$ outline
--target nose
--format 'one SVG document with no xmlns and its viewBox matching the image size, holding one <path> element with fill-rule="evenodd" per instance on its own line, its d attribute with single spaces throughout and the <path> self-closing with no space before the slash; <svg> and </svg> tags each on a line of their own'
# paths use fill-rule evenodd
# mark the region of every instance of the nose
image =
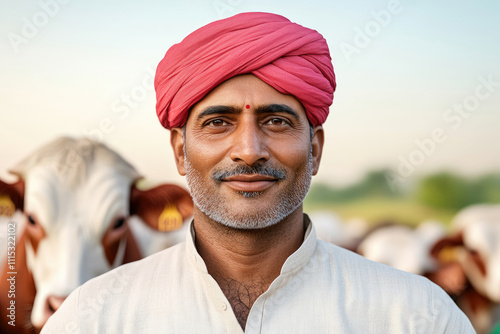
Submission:
<svg viewBox="0 0 500 334">
<path fill-rule="evenodd" d="M 267 148 L 265 135 L 260 130 L 257 124 L 251 121 L 249 121 L 238 126 L 238 130 L 233 135 L 233 145 L 230 156 L 233 161 L 238 162 L 243 162 L 251 166 L 257 163 L 267 161 L 271 157 Z"/>
</svg>

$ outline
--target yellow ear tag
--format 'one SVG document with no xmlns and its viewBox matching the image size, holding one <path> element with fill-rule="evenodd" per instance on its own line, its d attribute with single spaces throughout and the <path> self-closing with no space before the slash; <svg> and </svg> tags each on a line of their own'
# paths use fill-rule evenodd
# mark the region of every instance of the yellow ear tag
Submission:
<svg viewBox="0 0 500 334">
<path fill-rule="evenodd" d="M 14 204 L 8 196 L 0 196 L 0 216 L 6 216 L 11 217 L 14 213 L 16 209 Z"/>
<path fill-rule="evenodd" d="M 166 205 L 164 209 L 160 215 L 158 219 L 158 230 L 164 232 L 176 230 L 182 227 L 183 222 L 183 218 L 175 205 Z"/>
<path fill-rule="evenodd" d="M 448 263 L 457 261 L 457 251 L 456 247 L 446 247 L 442 250 L 441 250 L 438 256 L 439 260 L 443 263 Z"/>
</svg>

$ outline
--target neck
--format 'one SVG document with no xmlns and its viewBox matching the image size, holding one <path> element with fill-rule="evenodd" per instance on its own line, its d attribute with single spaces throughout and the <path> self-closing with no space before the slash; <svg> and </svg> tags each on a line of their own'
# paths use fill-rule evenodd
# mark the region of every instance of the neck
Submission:
<svg viewBox="0 0 500 334">
<path fill-rule="evenodd" d="M 196 236 L 196 248 L 206 264 L 209 274 L 215 279 L 230 302 L 237 318 L 243 328 L 250 309 L 256 299 L 267 290 L 272 281 L 279 276 L 282 267 L 287 258 L 301 246 L 304 236 L 304 232 L 302 206 L 300 207 L 282 221 L 272 226 L 262 229 L 249 230 L 237 229 L 225 226 L 210 219 L 201 212 L 195 208 L 194 217 L 194 225 Z"/>
</svg>

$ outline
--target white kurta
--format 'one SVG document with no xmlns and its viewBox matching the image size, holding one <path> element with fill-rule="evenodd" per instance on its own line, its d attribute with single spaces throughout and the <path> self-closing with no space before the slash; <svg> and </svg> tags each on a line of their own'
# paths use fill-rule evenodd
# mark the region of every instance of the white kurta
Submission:
<svg viewBox="0 0 500 334">
<path fill-rule="evenodd" d="M 285 261 L 280 274 L 265 293 L 258 298 L 251 309 L 246 326 L 246 333 L 447 333 L 453 334 L 474 333 L 469 321 L 442 289 L 422 277 L 406 273 L 381 264 L 370 261 L 356 254 L 317 239 L 314 228 L 306 217 L 307 229 L 304 241 L 300 248 Z M 208 273 L 203 260 L 197 252 L 194 243 L 194 232 L 192 227 L 185 242 L 139 261 L 125 265 L 91 280 L 73 292 L 43 328 L 42 334 L 55 333 L 242 333 L 231 306 L 216 282 Z"/>
</svg>

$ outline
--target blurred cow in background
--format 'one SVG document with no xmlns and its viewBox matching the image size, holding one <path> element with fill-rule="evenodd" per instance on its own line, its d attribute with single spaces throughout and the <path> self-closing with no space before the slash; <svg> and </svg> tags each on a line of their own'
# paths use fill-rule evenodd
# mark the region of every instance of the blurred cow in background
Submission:
<svg viewBox="0 0 500 334">
<path fill-rule="evenodd" d="M 437 240 L 445 235 L 445 229 L 441 223 L 433 221 L 427 221 L 420 224 L 416 228 L 412 228 L 406 225 L 391 223 L 378 225 L 364 236 L 356 251 L 369 259 L 389 265 L 398 269 L 420 275 L 427 275 L 436 270 L 437 263 L 429 253 L 433 245 Z"/>
<path fill-rule="evenodd" d="M 336 245 L 350 250 L 354 250 L 362 237 L 368 229 L 368 224 L 364 220 L 356 218 L 346 221 L 342 221 L 339 216 L 329 211 L 318 211 L 309 214 L 309 216 L 314 225 L 318 239 L 320 239 Z"/>
<path fill-rule="evenodd" d="M 500 205 L 475 205 L 463 210 L 456 215 L 451 225 L 451 233 L 447 233 L 443 224 L 435 221 L 425 221 L 414 228 L 407 225 L 389 222 L 376 224 L 371 230 L 366 223 L 358 226 L 341 222 L 340 218 L 331 213 L 319 212 L 310 214 L 319 238 L 354 251 L 372 260 L 389 265 L 401 270 L 424 276 L 439 285 L 450 295 L 469 318 L 479 334 L 489 333 L 494 326 L 500 326 Z M 355 238 L 348 231 L 354 227 L 359 232 Z"/>
<path fill-rule="evenodd" d="M 3 311 L 0 323 L 0 333 L 36 333 L 71 291 L 88 280 L 124 263 L 134 261 L 179 241 L 179 234 L 184 235 L 183 222 L 192 215 L 193 205 L 188 192 L 181 187 L 166 184 L 144 191 L 137 188 L 136 183 L 141 177 L 134 168 L 119 155 L 102 144 L 83 139 L 60 138 L 36 151 L 16 166 L 11 172 L 19 177 L 17 182 L 10 184 L 0 181 L 0 211 L 13 213 L 16 209 L 24 211 L 24 228 L 19 226 L 15 256 L 15 269 L 9 268 L 6 260 L 2 269 L 0 285 L 0 307 Z M 5 316 L 4 311 L 10 306 L 11 300 L 15 300 L 15 328 L 7 323 L 12 320 Z M 7 297 L 12 287 L 7 279 L 11 277 L 10 272 L 15 272 L 15 298 Z M 166 234 L 157 231 L 172 231 Z"/>
<path fill-rule="evenodd" d="M 478 333 L 487 333 L 500 319 L 500 205 L 476 205 L 467 208 L 458 213 L 452 222 L 452 234 L 436 242 L 432 250 L 434 257 L 440 261 L 442 269 L 447 271 L 448 275 L 444 275 L 438 283 L 454 298 L 459 306 L 471 320 Z"/>
</svg>

